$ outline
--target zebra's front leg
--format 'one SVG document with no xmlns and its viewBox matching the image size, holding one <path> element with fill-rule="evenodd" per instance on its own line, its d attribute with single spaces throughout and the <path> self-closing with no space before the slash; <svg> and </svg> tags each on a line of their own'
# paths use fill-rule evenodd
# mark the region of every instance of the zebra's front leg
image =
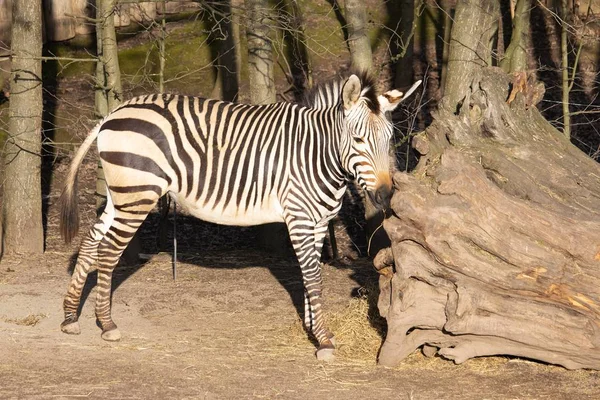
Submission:
<svg viewBox="0 0 600 400">
<path fill-rule="evenodd" d="M 310 273 L 306 274 L 303 268 L 303 273 L 305 289 L 305 295 L 307 306 L 305 307 L 308 314 L 305 318 L 305 324 L 307 321 L 310 327 L 310 332 L 314 335 L 318 342 L 319 346 L 316 352 L 317 359 L 324 361 L 332 361 L 334 358 L 335 347 L 333 334 L 327 329 L 323 313 L 322 292 L 321 269 L 320 261 L 311 263 L 313 266 L 308 268 Z"/>
<path fill-rule="evenodd" d="M 315 336 L 319 344 L 316 354 L 319 360 L 329 361 L 333 360 L 335 348 L 332 335 L 325 325 L 322 308 L 322 281 L 320 257 L 327 226 L 316 226 L 310 223 L 300 223 L 296 221 L 288 224 L 291 240 L 299 262 L 302 273 L 305 292 L 305 309 L 304 322 L 307 330 Z"/>
<path fill-rule="evenodd" d="M 313 332 L 313 326 L 315 319 L 315 315 L 312 310 L 311 305 L 307 291 L 305 289 L 304 294 L 304 325 L 307 332 Z M 335 337 L 331 331 L 327 331 L 327 335 L 332 344 L 335 346 Z"/>
</svg>

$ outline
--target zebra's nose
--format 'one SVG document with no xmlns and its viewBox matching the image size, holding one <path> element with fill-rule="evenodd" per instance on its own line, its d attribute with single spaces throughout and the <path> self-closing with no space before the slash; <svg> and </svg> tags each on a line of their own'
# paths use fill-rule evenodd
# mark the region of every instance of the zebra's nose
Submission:
<svg viewBox="0 0 600 400">
<path fill-rule="evenodd" d="M 373 197 L 374 202 L 376 207 L 381 210 L 385 210 L 389 208 L 390 204 L 390 201 L 392 193 L 392 186 L 382 185 L 377 188 Z"/>
</svg>

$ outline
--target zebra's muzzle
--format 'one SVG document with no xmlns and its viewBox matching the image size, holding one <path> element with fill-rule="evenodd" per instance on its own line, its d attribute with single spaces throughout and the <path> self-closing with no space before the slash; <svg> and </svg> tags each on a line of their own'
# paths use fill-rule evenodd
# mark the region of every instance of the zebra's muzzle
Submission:
<svg viewBox="0 0 600 400">
<path fill-rule="evenodd" d="M 372 202 L 378 210 L 387 210 L 389 207 L 392 194 L 393 191 L 392 186 L 381 185 L 373 192 L 369 191 L 367 192 Z"/>
</svg>

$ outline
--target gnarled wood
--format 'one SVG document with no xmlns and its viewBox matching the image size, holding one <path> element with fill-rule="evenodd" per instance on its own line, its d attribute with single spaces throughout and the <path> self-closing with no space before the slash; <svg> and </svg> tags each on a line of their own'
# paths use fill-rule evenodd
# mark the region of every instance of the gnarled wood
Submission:
<svg viewBox="0 0 600 400">
<path fill-rule="evenodd" d="M 432 125 L 416 139 L 415 146 L 423 155 L 414 174 L 395 174 L 396 191 L 392 201 L 394 215 L 383 224 L 392 241 L 392 247 L 376 259 L 376 267 L 385 270 L 393 260 L 394 272 L 391 278 L 381 275 L 379 309 L 388 322 L 388 335 L 380 354 L 380 364 L 393 365 L 422 345 L 428 355 L 438 354 L 459 363 L 473 357 L 500 354 L 520 356 L 574 368 L 600 368 L 600 166 L 565 140 L 563 135 L 548 124 L 535 108 L 525 105 L 526 95 L 519 93 L 510 105 L 506 103 L 511 85 L 510 78 L 497 68 L 483 68 L 474 74 L 459 107 L 441 107 Z"/>
</svg>

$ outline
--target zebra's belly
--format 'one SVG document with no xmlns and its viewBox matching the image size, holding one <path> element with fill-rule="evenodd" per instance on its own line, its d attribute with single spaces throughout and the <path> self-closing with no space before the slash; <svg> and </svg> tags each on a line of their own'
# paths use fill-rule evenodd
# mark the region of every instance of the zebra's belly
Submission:
<svg viewBox="0 0 600 400">
<path fill-rule="evenodd" d="M 284 222 L 283 215 L 283 210 L 279 202 L 275 196 L 271 196 L 262 203 L 246 209 L 241 209 L 234 204 L 226 206 L 218 205 L 214 206 L 210 205 L 205 205 L 192 199 L 191 200 L 183 196 L 172 193 L 171 195 L 179 205 L 189 214 L 201 220 L 223 225 L 250 226 L 276 222 Z"/>
</svg>

